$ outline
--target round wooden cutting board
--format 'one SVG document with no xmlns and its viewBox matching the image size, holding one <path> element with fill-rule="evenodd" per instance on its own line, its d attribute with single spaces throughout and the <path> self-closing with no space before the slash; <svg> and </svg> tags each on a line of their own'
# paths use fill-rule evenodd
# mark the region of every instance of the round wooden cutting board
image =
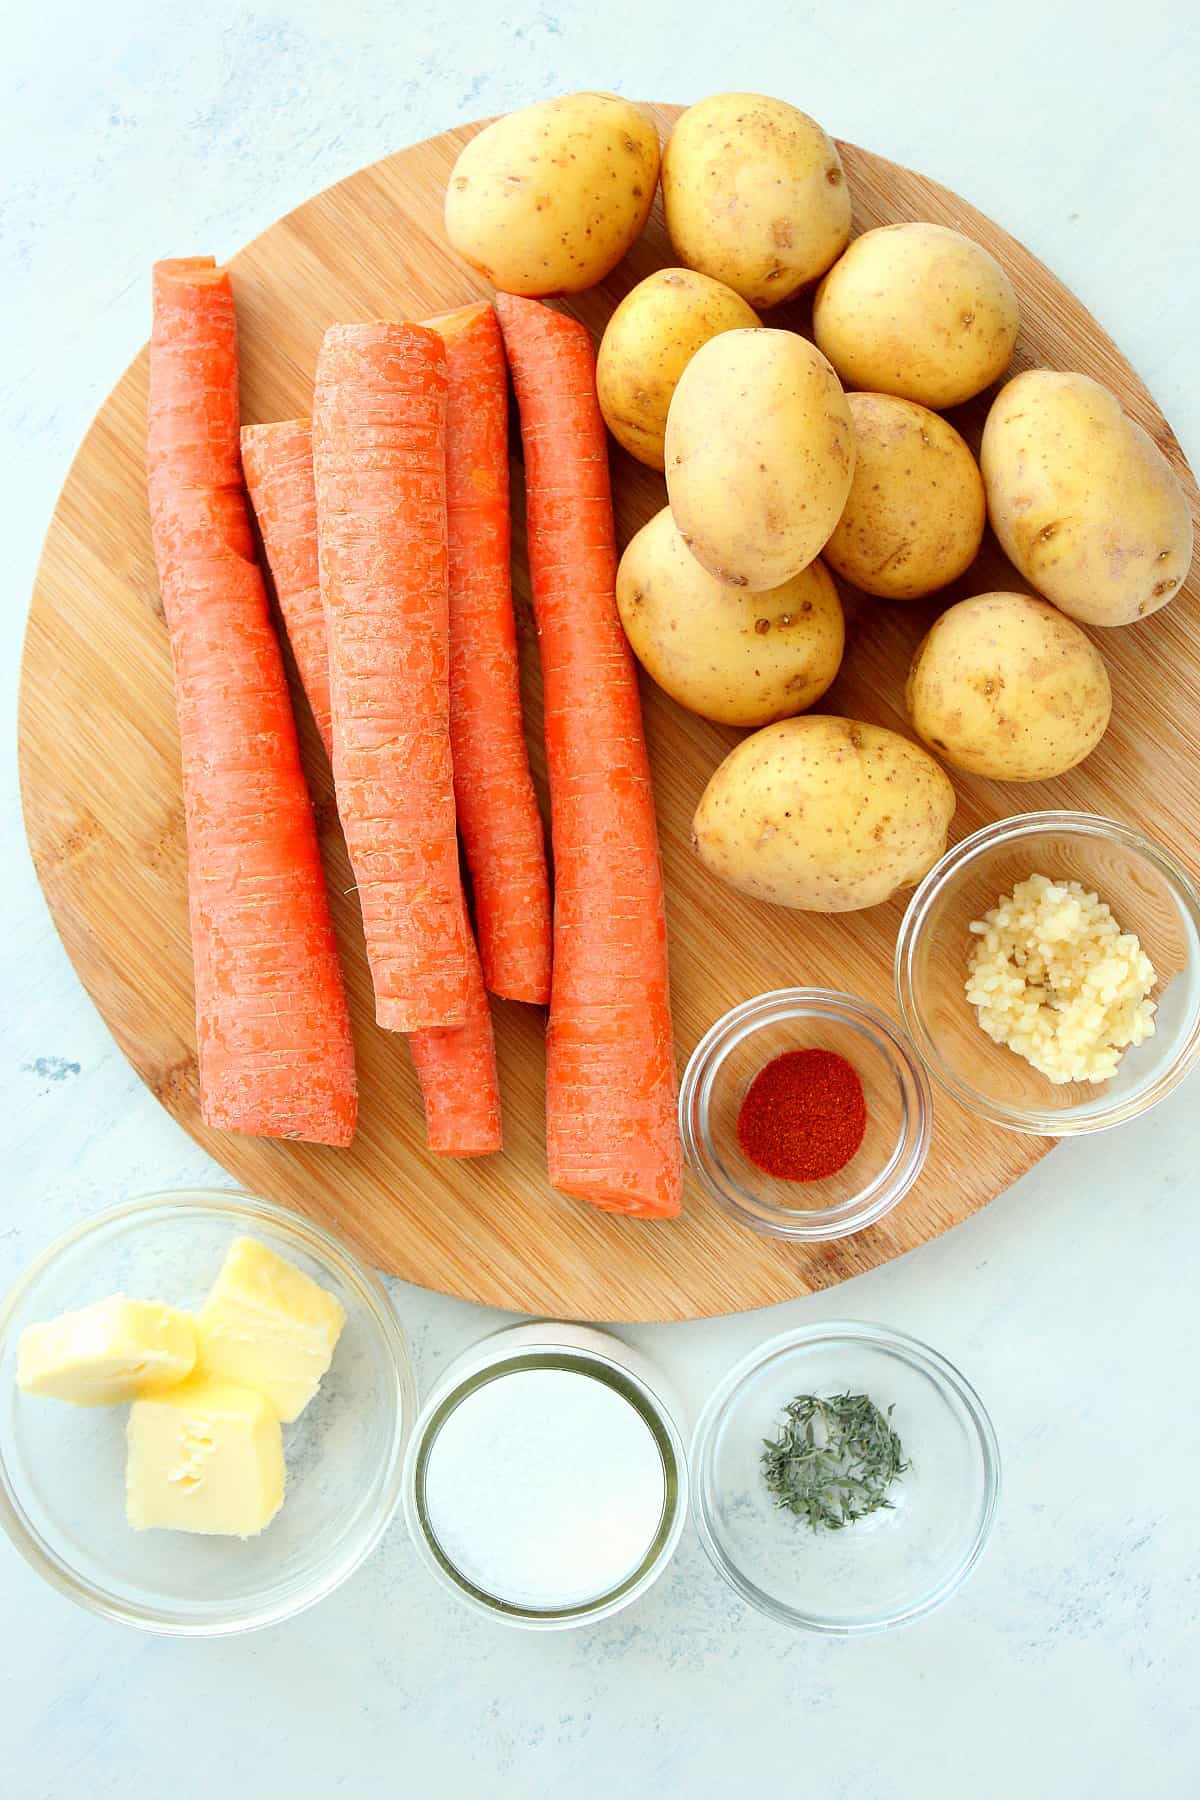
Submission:
<svg viewBox="0 0 1200 1800">
<path fill-rule="evenodd" d="M 871 1230 L 829 1246 L 791 1247 L 738 1229 L 690 1187 L 682 1220 L 664 1225 L 616 1219 L 548 1188 L 543 1158 L 543 1015 L 509 1003 L 495 1008 L 507 1137 L 503 1156 L 456 1165 L 425 1153 L 420 1103 L 404 1040 L 376 1029 L 351 880 L 324 758 L 303 701 L 297 707 L 353 1006 L 361 1083 L 361 1129 L 350 1151 L 213 1134 L 199 1123 L 179 761 L 170 662 L 149 541 L 143 455 L 147 359 L 141 352 L 100 411 L 71 469 L 49 531 L 29 617 L 19 714 L 22 786 L 29 841 L 52 914 L 82 980 L 127 1056 L 172 1115 L 249 1190 L 291 1204 L 345 1233 L 375 1265 L 417 1283 L 499 1307 L 601 1320 L 673 1320 L 761 1306 L 829 1285 L 914 1247 L 983 1206 L 1051 1147 L 977 1122 L 939 1096 L 934 1146 L 923 1179 L 891 1216 Z M 449 250 L 441 226 L 444 182 L 471 126 L 397 153 L 310 200 L 231 259 L 242 330 L 243 418 L 248 422 L 306 414 L 317 347 L 329 322 L 376 317 L 423 319 L 489 291 Z M 704 873 L 689 849 L 690 816 L 709 775 L 738 735 L 687 715 L 642 679 L 667 884 L 676 1033 L 680 1063 L 722 1010 L 764 989 L 793 983 L 846 987 L 893 1011 L 892 950 L 904 900 L 841 918 L 796 914 L 741 899 Z M 1066 805 L 1131 818 L 1200 864 L 1200 635 L 1195 574 L 1174 605 L 1138 627 L 1097 635 L 1112 674 L 1115 718 L 1105 742 L 1080 770 L 1057 782 L 1010 788 L 959 776 L 955 837 L 1015 810 Z M 865 151 L 842 145 L 858 230 L 905 219 L 932 219 L 972 234 L 999 256 L 1019 290 L 1023 321 L 1015 365 L 1083 370 L 1108 384 L 1155 438 L 1196 500 L 1196 488 L 1172 433 L 1144 387 L 1085 309 L 1018 243 L 947 190 Z M 845 594 L 852 623 L 845 667 L 822 708 L 903 730 L 902 687 L 910 652 L 938 609 L 966 592 L 1021 585 L 989 537 L 980 566 L 934 605 L 885 605 Z M 596 334 L 629 286 L 673 259 L 658 210 L 644 236 L 604 287 L 569 303 Z M 544 800 L 539 677 L 525 562 L 517 467 L 514 566 L 530 744 Z M 620 543 L 665 503 L 662 478 L 613 451 Z M 952 417 L 976 446 L 988 395 Z M 805 308 L 789 305 L 767 322 L 806 327 Z M 653 107 L 664 137 L 679 109 Z M 200 252 L 210 245 L 174 244 L 164 254 Z"/>
</svg>

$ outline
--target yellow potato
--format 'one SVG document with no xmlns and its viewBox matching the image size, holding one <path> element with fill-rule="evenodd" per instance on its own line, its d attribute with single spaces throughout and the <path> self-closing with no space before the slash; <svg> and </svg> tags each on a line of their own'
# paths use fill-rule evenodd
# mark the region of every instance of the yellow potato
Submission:
<svg viewBox="0 0 1200 1800">
<path fill-rule="evenodd" d="M 779 304 L 825 272 L 844 249 L 850 235 L 851 200 L 837 148 L 817 122 L 785 102 L 756 94 L 728 93 L 711 97 L 684 111 L 664 148 L 662 172 L 665 222 L 673 245 L 682 262 L 730 286 L 757 308 Z"/>
<path fill-rule="evenodd" d="M 835 572 L 867 593 L 884 598 L 908 600 L 928 595 L 964 574 L 978 552 L 986 519 L 983 479 L 967 444 L 947 421 L 919 404 L 886 394 L 854 393 L 847 395 L 856 438 L 857 459 L 847 505 L 822 554 Z"/>
<path fill-rule="evenodd" d="M 651 677 L 679 704 L 711 720 L 732 726 L 755 727 L 802 712 L 825 693 L 838 672 L 844 646 L 844 620 L 835 584 L 819 558 L 782 586 L 755 595 L 719 584 L 684 547 L 668 507 L 663 509 L 634 536 L 621 559 L 616 590 L 621 619 L 634 652 Z"/>
<path fill-rule="evenodd" d="M 759 323 L 756 313 L 741 297 L 719 282 L 687 268 L 666 268 L 653 273 L 630 291 L 612 314 L 601 341 L 597 365 L 597 392 L 605 421 L 616 440 L 642 463 L 661 470 L 664 466 L 664 439 L 668 407 L 681 373 L 697 350 L 712 337 L 732 329 L 755 329 Z"/>
<path fill-rule="evenodd" d="M 446 235 L 461 256 L 501 290 L 527 296 L 576 293 L 599 283 L 621 259 L 644 228 L 653 202 L 659 171 L 659 145 L 654 125 L 630 102 L 608 93 L 580 93 L 538 103 L 491 123 L 469 141 L 458 157 L 447 186 L 445 212 Z"/>
<path fill-rule="evenodd" d="M 1060 610 L 1087 624 L 1109 627 L 1132 623 L 1155 612 L 1176 596 L 1187 576 L 1193 551 L 1193 524 L 1188 500 L 1175 474 L 1149 434 L 1124 413 L 1112 392 L 1085 375 L 1038 369 L 1025 372 L 1004 386 L 993 404 L 983 432 L 981 460 L 991 522 L 1002 547 L 1022 576 Z"/>
<path fill-rule="evenodd" d="M 874 229 L 857 238 L 821 283 L 814 300 L 813 335 L 847 387 L 898 395 L 936 409 L 959 405 L 1001 377 L 1011 360 L 1019 325 L 1018 301 L 1006 272 L 980 244 L 948 228 L 915 221 Z"/>
<path fill-rule="evenodd" d="M 1108 727 L 1112 693 L 1102 656 L 1081 629 L 1045 601 L 1019 593 L 990 592 L 957 603 L 937 620 L 914 655 L 906 691 L 907 709 L 918 736 L 958 768 L 997 780 L 1032 781 L 1052 778 L 1079 764 L 1095 747 Z"/>
<path fill-rule="evenodd" d="M 693 824 L 693 844 L 705 866 L 730 885 L 761 900 L 813 912 L 849 912 L 880 904 L 902 888 L 915 885 L 942 855 L 955 808 L 955 793 L 943 770 L 924 750 L 887 729 L 836 717 L 812 714 L 770 725 L 737 745 L 715 772 L 702 797 Z"/>
<path fill-rule="evenodd" d="M 777 587 L 814 560 L 837 523 L 849 492 L 855 457 L 853 429 L 847 400 L 829 363 L 808 341 L 789 331 L 761 329 L 726 331 L 702 346 L 682 373 L 670 406 L 666 434 L 666 479 L 671 508 L 686 545 L 720 582 L 757 591 Z"/>
</svg>

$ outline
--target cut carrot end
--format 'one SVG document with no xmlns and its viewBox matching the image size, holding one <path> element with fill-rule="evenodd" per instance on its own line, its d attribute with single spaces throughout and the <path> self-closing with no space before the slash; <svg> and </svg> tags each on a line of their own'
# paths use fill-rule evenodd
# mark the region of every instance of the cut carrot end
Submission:
<svg viewBox="0 0 1200 1800">
<path fill-rule="evenodd" d="M 430 318 L 422 322 L 426 329 L 434 331 L 444 339 L 451 340 L 463 333 L 492 310 L 488 302 L 480 301 Z"/>
<path fill-rule="evenodd" d="M 226 271 L 218 268 L 214 255 L 197 255 L 191 257 L 168 259 L 162 259 L 153 264 L 152 276 L 161 280 L 185 277 L 196 277 L 208 274 L 223 277 Z"/>
<path fill-rule="evenodd" d="M 306 416 L 287 420 L 262 422 L 242 426 L 240 434 L 243 447 L 248 444 L 269 443 L 277 439 L 293 438 L 298 434 L 311 432 L 311 419 Z"/>
<path fill-rule="evenodd" d="M 535 1006 L 548 1006 L 551 998 L 551 984 L 549 980 L 538 983 L 523 983 L 506 980 L 493 974 L 486 984 L 489 992 L 499 999 Z"/>
<path fill-rule="evenodd" d="M 595 1189 L 579 1184 L 552 1183 L 558 1190 L 579 1199 L 583 1199 L 601 1210 L 628 1217 L 661 1221 L 680 1217 L 682 1210 L 681 1199 L 677 1196 L 666 1196 L 661 1199 L 633 1196 L 621 1190 Z"/>
</svg>

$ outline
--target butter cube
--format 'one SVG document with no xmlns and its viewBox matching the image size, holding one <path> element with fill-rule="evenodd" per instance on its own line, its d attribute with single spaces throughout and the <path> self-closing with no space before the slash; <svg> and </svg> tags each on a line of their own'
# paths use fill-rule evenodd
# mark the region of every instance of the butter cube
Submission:
<svg viewBox="0 0 1200 1800">
<path fill-rule="evenodd" d="M 196 1329 L 190 1316 L 161 1304 L 115 1295 L 45 1323 L 31 1325 L 22 1332 L 18 1345 L 17 1382 L 22 1391 L 85 1406 L 116 1404 L 181 1383 L 191 1374 L 197 1355 Z"/>
<path fill-rule="evenodd" d="M 157 1397 L 136 1400 L 130 1411 L 127 1430 L 126 1507 L 129 1524 L 139 1530 L 155 1528 L 247 1537 L 260 1533 L 283 1504 L 285 1469 L 280 1422 L 262 1394 L 231 1382 L 197 1375 Z"/>
<path fill-rule="evenodd" d="M 266 1396 L 282 1422 L 294 1421 L 314 1395 L 329 1366 L 346 1317 L 339 1301 L 300 1270 L 252 1238 L 240 1237 L 233 1241 L 223 1266 L 197 1318 L 199 1370 L 252 1386 Z"/>
</svg>

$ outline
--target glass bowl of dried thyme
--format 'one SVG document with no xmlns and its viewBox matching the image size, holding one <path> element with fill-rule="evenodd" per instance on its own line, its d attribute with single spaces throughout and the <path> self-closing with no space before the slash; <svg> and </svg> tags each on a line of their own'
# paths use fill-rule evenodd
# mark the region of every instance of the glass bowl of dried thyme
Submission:
<svg viewBox="0 0 1200 1800">
<path fill-rule="evenodd" d="M 902 1626 L 932 1610 L 957 1590 L 978 1561 L 990 1536 L 999 1499 L 1000 1461 L 996 1436 L 985 1406 L 967 1379 L 940 1353 L 907 1334 L 876 1324 L 845 1321 L 812 1324 L 767 1342 L 731 1371 L 709 1400 L 696 1429 L 692 1453 L 693 1517 L 704 1548 L 720 1573 L 745 1600 L 779 1622 L 828 1635 L 860 1635 Z"/>
</svg>

